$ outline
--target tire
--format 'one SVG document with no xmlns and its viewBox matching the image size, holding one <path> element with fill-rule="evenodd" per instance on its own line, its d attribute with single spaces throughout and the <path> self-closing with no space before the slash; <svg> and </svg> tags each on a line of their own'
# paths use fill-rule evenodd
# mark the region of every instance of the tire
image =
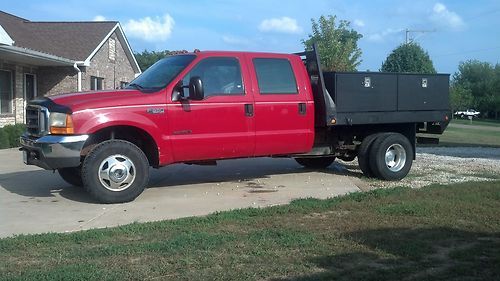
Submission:
<svg viewBox="0 0 500 281">
<path fill-rule="evenodd" d="M 398 133 L 390 133 L 378 137 L 373 143 L 370 149 L 369 160 L 370 168 L 376 177 L 383 180 L 389 180 L 393 181 L 402 179 L 407 175 L 411 168 L 413 160 L 413 148 L 408 139 L 404 136 Z"/>
<path fill-rule="evenodd" d="M 109 140 L 101 143 L 91 150 L 83 162 L 82 173 L 82 178 L 84 186 L 91 195 L 101 203 L 121 203 L 128 202 L 133 200 L 142 193 L 149 181 L 149 162 L 143 151 L 133 144 L 129 142 L 121 140 Z"/>
<path fill-rule="evenodd" d="M 330 156 L 328 157 L 306 158 L 294 158 L 296 162 L 304 167 L 314 169 L 324 169 L 331 165 L 334 161 L 335 157 Z"/>
<path fill-rule="evenodd" d="M 78 187 L 82 187 L 83 185 L 82 177 L 81 172 L 81 167 L 72 167 L 70 168 L 62 168 L 58 169 L 58 172 L 62 179 L 66 182 L 74 186 Z"/>
<path fill-rule="evenodd" d="M 370 154 L 369 156 L 370 149 L 373 143 L 377 138 L 386 134 L 388 133 L 377 133 L 368 136 L 364 138 L 358 150 L 358 163 L 361 170 L 364 175 L 365 176 L 369 178 L 375 177 L 375 175 L 372 171 L 370 167 L 370 160 L 369 162 Z"/>
</svg>

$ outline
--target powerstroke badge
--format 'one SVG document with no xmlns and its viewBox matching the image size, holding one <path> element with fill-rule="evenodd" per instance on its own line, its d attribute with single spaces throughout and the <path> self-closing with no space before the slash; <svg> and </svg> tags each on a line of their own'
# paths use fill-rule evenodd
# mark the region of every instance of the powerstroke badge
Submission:
<svg viewBox="0 0 500 281">
<path fill-rule="evenodd" d="M 162 108 L 149 108 L 148 110 L 147 108 L 147 113 L 152 114 L 162 114 L 164 113 L 164 109 Z"/>
</svg>

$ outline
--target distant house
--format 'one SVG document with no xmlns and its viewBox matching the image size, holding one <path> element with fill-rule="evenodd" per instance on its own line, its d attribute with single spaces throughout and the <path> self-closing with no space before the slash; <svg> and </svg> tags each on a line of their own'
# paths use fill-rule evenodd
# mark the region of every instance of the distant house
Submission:
<svg viewBox="0 0 500 281">
<path fill-rule="evenodd" d="M 115 21 L 91 22 L 34 22 L 0 11 L 0 128 L 7 124 L 24 123 L 25 119 L 24 109 L 27 101 L 36 97 L 69 92 L 120 88 L 141 73 L 140 69 L 124 33 L 119 23 Z"/>
</svg>

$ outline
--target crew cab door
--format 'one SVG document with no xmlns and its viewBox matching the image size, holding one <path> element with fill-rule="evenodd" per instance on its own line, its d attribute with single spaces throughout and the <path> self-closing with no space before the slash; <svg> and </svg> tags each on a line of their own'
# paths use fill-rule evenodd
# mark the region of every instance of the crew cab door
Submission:
<svg viewBox="0 0 500 281">
<path fill-rule="evenodd" d="M 293 61 L 289 56 L 273 54 L 249 54 L 246 61 L 251 67 L 250 73 L 253 83 L 255 106 L 255 118 L 256 140 L 255 155 L 258 156 L 303 153 L 311 150 L 314 139 L 314 103 L 309 97 L 310 89 L 305 79 L 306 75 L 300 57 Z"/>
<path fill-rule="evenodd" d="M 247 69 L 241 67 L 242 58 L 236 55 L 232 57 L 224 57 L 212 56 L 199 58 L 193 67 L 181 79 L 183 85 L 188 85 L 191 77 L 197 76 L 201 78 L 204 89 L 204 99 L 199 101 L 191 100 L 173 101 L 168 107 L 168 118 L 174 162 L 181 162 L 203 160 L 210 160 L 253 156 L 255 140 L 253 113 L 253 98 L 251 94 L 247 94 L 244 82 L 249 79 Z M 184 97 L 188 97 L 188 90 L 184 88 Z"/>
</svg>

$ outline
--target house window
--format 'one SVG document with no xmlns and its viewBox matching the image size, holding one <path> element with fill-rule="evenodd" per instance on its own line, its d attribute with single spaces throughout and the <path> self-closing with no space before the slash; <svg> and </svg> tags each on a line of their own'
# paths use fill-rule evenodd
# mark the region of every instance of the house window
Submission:
<svg viewBox="0 0 500 281">
<path fill-rule="evenodd" d="M 0 70 L 0 114 L 5 114 L 12 113 L 13 88 L 12 87 L 12 73 L 9 71 Z"/>
<path fill-rule="evenodd" d="M 103 84 L 104 78 L 93 76 L 91 76 L 90 83 L 90 89 L 93 90 L 102 90 L 103 88 Z"/>
<path fill-rule="evenodd" d="M 108 56 L 110 61 L 115 61 L 116 53 L 116 43 L 115 39 L 111 38 L 109 40 L 109 54 Z"/>
<path fill-rule="evenodd" d="M 129 83 L 130 82 L 120 81 L 120 89 L 124 89 Z"/>
</svg>

